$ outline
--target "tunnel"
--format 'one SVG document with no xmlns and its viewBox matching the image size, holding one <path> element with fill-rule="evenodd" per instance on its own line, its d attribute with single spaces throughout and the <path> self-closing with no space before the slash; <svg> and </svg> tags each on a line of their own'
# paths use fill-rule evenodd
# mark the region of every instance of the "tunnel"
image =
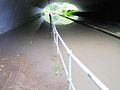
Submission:
<svg viewBox="0 0 120 90">
<path fill-rule="evenodd" d="M 72 16 L 78 17 L 76 20 L 71 18 L 69 15 L 67 16 L 56 14 L 60 17 L 73 22 L 66 25 L 60 25 L 54 24 L 59 34 L 70 49 L 74 55 L 76 55 L 83 64 L 88 68 L 111 90 L 120 90 L 120 85 L 119 87 L 120 80 L 119 75 L 120 77 L 120 70 L 119 72 L 120 64 L 120 54 L 119 56 L 120 50 L 120 40 L 119 42 L 120 34 L 120 12 L 119 10 L 120 6 L 118 0 L 58 0 L 0 0 L 0 90 L 68 90 L 69 86 L 68 85 L 68 80 L 66 75 L 64 66 L 58 55 L 55 45 L 54 40 L 54 32 L 52 32 L 52 27 L 51 23 L 46 21 L 43 12 L 47 6 L 53 3 L 63 2 L 68 3 L 75 5 L 78 9 L 78 11 L 71 13 Z M 72 76 L 72 81 L 75 87 L 75 90 L 100 90 L 100 87 L 95 84 L 97 83 L 91 80 L 92 77 L 88 74 L 87 74 L 72 60 L 72 66 L 71 72 Z M 68 62 L 67 60 L 68 56 L 68 52 L 64 48 L 61 42 L 59 40 L 59 47 L 63 56 L 64 61 L 66 66 L 68 67 Z"/>
</svg>

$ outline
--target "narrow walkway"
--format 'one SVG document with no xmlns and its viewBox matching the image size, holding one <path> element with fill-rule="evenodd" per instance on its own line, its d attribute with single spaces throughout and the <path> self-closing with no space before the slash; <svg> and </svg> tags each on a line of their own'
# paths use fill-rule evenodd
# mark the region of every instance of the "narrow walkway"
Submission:
<svg viewBox="0 0 120 90">
<path fill-rule="evenodd" d="M 56 59 L 56 50 L 52 41 L 51 35 L 49 29 L 50 31 L 48 24 L 43 23 L 40 28 L 41 21 L 40 23 L 40 20 L 36 20 L 24 26 L 12 31 L 10 31 L 0 36 L 0 90 L 67 90 L 67 80 L 64 70 L 59 70 L 59 67 L 55 67 L 60 63 L 62 63 L 60 61 Z M 8 79 L 3 79 L 3 77 L 5 77 Z M 59 73 L 56 74 L 57 71 L 59 71 Z M 3 82 L 1 81 L 4 81 L 4 84 L 2 84 Z M 11 69 L 7 68 L 10 67 Z"/>
<path fill-rule="evenodd" d="M 110 90 L 120 90 L 120 85 L 119 87 L 120 80 L 119 75 L 120 77 L 120 70 L 119 72 L 120 64 L 120 54 L 119 56 L 120 50 L 120 41 L 117 39 L 113 37 L 103 33 L 90 28 L 86 27 L 82 25 L 76 24 L 70 24 L 72 25 L 61 26 L 57 26 L 57 28 L 61 36 L 68 46 L 79 59 L 95 74 L 104 84 L 110 88 Z M 73 62 L 72 67 L 72 74 L 73 82 L 76 88 L 76 90 L 99 90 L 99 89 L 81 69 Z M 61 45 L 62 53 L 66 61 L 67 64 L 67 57 L 65 52 L 62 46 Z"/>
</svg>

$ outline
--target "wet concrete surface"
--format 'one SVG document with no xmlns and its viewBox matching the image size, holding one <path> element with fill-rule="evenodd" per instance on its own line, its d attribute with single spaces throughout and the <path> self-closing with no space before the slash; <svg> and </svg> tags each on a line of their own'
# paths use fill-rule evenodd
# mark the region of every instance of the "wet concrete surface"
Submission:
<svg viewBox="0 0 120 90">
<path fill-rule="evenodd" d="M 64 70 L 59 70 L 58 66 L 56 69 L 56 65 L 62 64 L 60 60 L 56 59 L 56 50 L 54 46 L 49 24 L 44 22 L 42 25 L 39 19 L 34 21 L 26 25 L 15 30 L 10 31 L 0 36 L 0 58 L 1 60 L 0 65 L 6 67 L 8 67 L 7 65 L 11 65 L 9 67 L 12 67 L 16 69 L 10 70 L 12 69 L 7 69 L 8 73 L 4 74 L 0 72 L 1 76 L 7 75 L 5 76 L 9 79 L 5 79 L 4 82 L 6 84 L 2 84 L 0 87 L 2 90 L 67 90 L 67 78 L 66 78 Z M 118 90 L 120 89 L 119 85 L 120 81 L 119 79 L 120 73 L 119 69 L 120 59 L 119 52 L 120 54 L 120 43 L 119 39 L 113 37 L 82 25 L 73 23 L 74 24 L 63 26 L 57 26 L 57 28 L 60 33 L 60 34 L 65 41 L 68 46 L 79 59 L 98 77 L 104 84 L 110 88 L 110 90 Z M 72 62 L 72 74 L 73 82 L 76 88 L 76 90 L 100 90 L 87 75 L 78 67 L 76 63 Z M 67 65 L 67 56 L 66 52 L 60 44 L 60 47 L 66 63 Z M 13 77 L 13 73 L 15 73 L 14 75 L 16 76 L 15 80 L 8 78 Z M 60 74 L 56 75 L 56 73 L 58 70 Z M 1 68 L 0 66 L 0 70 L 5 70 Z M 2 81 L 1 77 L 0 76 L 0 81 Z M 10 85 L 9 82 L 13 82 Z M 2 62 L 7 62 L 5 63 Z M 6 63 L 11 63 L 9 64 Z"/>
<path fill-rule="evenodd" d="M 120 78 L 119 79 L 120 74 L 119 67 L 120 69 L 119 63 L 120 65 L 120 54 L 119 56 L 120 50 L 120 40 L 116 38 L 98 31 L 91 28 L 89 28 L 85 26 L 77 24 L 70 24 L 72 25 L 61 26 L 57 26 L 57 28 L 64 41 L 65 41 L 68 46 L 77 57 L 93 72 L 104 84 L 110 88 L 110 90 L 119 90 L 120 88 L 119 84 Z M 77 64 L 73 62 L 72 67 L 72 73 L 73 83 L 75 84 L 76 90 L 99 90 L 99 89 L 90 79 L 77 65 Z M 60 46 L 66 63 L 67 65 L 67 61 L 66 59 L 67 57 L 65 51 L 61 45 Z"/>
<path fill-rule="evenodd" d="M 5 33 L 0 36 L 0 64 L 2 67 L 0 67 L 0 76 L 5 76 L 6 75 L 5 79 L 1 77 L 0 78 L 0 89 L 3 90 L 67 90 L 67 80 L 64 70 L 59 70 L 59 68 L 55 66 L 61 64 L 60 59 L 59 61 L 56 57 L 56 49 L 54 48 L 54 44 L 52 39 L 51 32 L 49 26 L 49 24 L 44 24 L 46 23 L 41 24 L 41 20 L 39 19 L 30 23 L 11 31 Z M 6 69 L 2 69 L 3 66 L 3 64 Z M 59 72 L 59 74 L 56 74 L 56 72 Z"/>
<path fill-rule="evenodd" d="M 98 27 L 109 31 L 114 33 L 119 34 L 120 32 L 120 28 L 119 30 L 120 26 L 120 22 L 116 21 L 108 21 L 102 20 L 104 21 L 100 20 L 102 21 L 96 20 L 85 20 L 85 22 L 91 25 L 97 26 Z"/>
</svg>

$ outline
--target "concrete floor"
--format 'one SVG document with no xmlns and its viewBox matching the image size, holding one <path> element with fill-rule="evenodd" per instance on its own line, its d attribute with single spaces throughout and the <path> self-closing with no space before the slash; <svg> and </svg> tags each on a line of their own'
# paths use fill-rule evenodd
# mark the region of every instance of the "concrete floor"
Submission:
<svg viewBox="0 0 120 90">
<path fill-rule="evenodd" d="M 60 73 L 60 75 L 56 76 L 55 73 L 57 71 L 56 66 L 60 61 L 54 59 L 56 54 L 56 53 L 51 36 L 49 29 L 48 24 L 44 23 L 40 28 L 40 24 L 39 19 L 35 21 L 30 23 L 24 26 L 12 31 L 10 31 L 0 36 L 0 55 L 3 57 L 20 56 L 24 57 L 25 61 L 30 64 L 31 68 L 29 70 L 31 77 L 33 74 L 35 78 L 42 80 L 42 81 L 36 84 L 35 83 L 27 84 L 28 89 L 23 88 L 17 89 L 15 88 L 11 90 L 37 90 L 37 87 L 41 90 L 41 88 L 44 90 L 66 90 L 67 88 L 67 79 L 63 70 Z M 120 50 L 120 41 L 117 39 L 113 37 L 97 31 L 79 24 L 70 24 L 72 25 L 60 26 L 56 26 L 59 31 L 62 37 L 65 41 L 66 43 L 76 56 L 94 73 L 104 84 L 110 88 L 110 90 L 120 90 L 120 85 L 119 87 L 120 80 L 119 75 L 120 77 L 120 71 L 118 70 L 120 62 L 120 54 L 119 56 Z M 77 64 L 73 62 L 72 65 L 72 71 L 73 83 L 75 84 L 76 90 L 99 90 L 99 89 L 89 78 L 77 65 Z M 61 45 L 60 46 L 62 50 L 62 54 L 64 55 L 65 62 L 67 62 L 66 55 L 65 51 Z M 19 74 L 21 75 L 18 75 L 19 79 L 22 82 L 29 78 L 28 77 L 20 79 L 23 75 Z M 29 85 L 34 85 L 34 89 L 30 89 L 32 86 Z M 27 70 L 24 72 L 27 72 L 28 68 Z M 8 90 L 10 89 L 5 89 Z"/>
</svg>

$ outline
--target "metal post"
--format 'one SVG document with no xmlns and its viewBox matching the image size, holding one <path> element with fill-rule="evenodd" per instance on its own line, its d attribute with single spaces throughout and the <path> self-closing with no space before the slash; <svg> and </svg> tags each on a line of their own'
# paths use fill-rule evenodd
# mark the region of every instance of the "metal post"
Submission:
<svg viewBox="0 0 120 90">
<path fill-rule="evenodd" d="M 54 25 L 52 25 L 52 30 L 53 32 L 54 44 L 55 42 L 54 46 L 57 46 L 55 45 L 56 43 L 56 35 L 55 37 L 56 34 L 54 28 L 55 30 Z"/>
<path fill-rule="evenodd" d="M 55 39 L 57 50 L 57 55 L 58 53 L 58 47 L 59 49 L 58 44 L 58 34 L 56 32 L 56 37 L 55 38 L 57 39 Z"/>
<path fill-rule="evenodd" d="M 70 56 L 71 51 L 69 51 L 68 54 L 68 90 L 71 90 L 71 54 Z"/>
</svg>

